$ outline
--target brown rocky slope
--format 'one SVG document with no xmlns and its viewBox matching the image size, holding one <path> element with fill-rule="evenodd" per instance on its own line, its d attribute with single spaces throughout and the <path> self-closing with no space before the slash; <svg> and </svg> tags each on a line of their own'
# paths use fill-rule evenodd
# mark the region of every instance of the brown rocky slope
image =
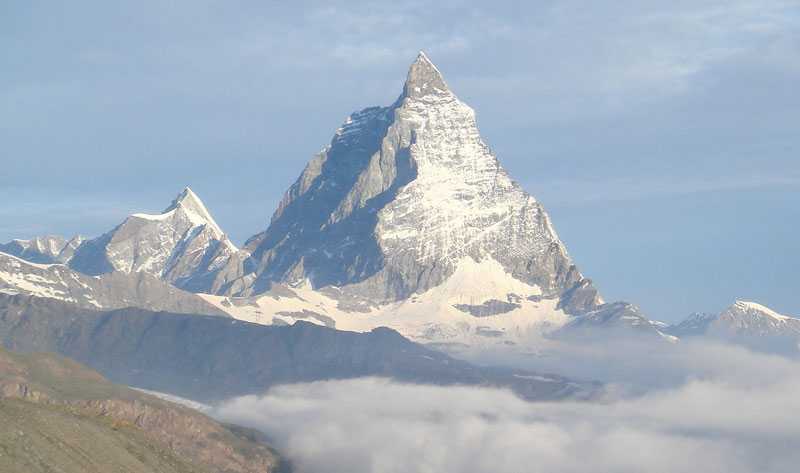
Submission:
<svg viewBox="0 0 800 473">
<path fill-rule="evenodd" d="M 19 355 L 0 349 L 0 472 L 98 472 L 114 471 L 144 473 L 153 472 L 263 473 L 286 470 L 278 456 L 256 433 L 235 427 L 222 425 L 199 412 L 109 382 L 97 373 L 75 362 L 50 354 Z"/>
</svg>

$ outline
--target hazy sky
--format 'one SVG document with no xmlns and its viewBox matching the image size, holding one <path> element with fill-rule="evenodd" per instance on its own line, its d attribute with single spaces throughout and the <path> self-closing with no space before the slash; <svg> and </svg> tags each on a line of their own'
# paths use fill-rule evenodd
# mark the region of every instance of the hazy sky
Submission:
<svg viewBox="0 0 800 473">
<path fill-rule="evenodd" d="M 423 48 L 439 67 L 453 90 L 476 110 L 483 137 L 516 179 L 549 209 L 557 230 L 584 273 L 595 280 L 606 298 L 637 302 L 651 317 L 672 320 L 694 311 L 718 311 L 737 298 L 753 299 L 790 314 L 800 315 L 797 269 L 800 264 L 800 92 L 800 1 L 730 1 L 348 2 L 192 1 L 2 2 L 0 10 L 0 241 L 46 233 L 98 235 L 134 211 L 161 211 L 184 186 L 191 185 L 237 244 L 264 228 L 280 196 L 350 112 L 367 106 L 389 104 L 399 95 L 408 65 Z"/>
</svg>

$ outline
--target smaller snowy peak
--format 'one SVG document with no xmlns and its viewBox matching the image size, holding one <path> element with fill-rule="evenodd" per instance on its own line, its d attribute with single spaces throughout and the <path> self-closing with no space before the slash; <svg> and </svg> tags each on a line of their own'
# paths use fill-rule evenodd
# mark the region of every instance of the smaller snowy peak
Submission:
<svg viewBox="0 0 800 473">
<path fill-rule="evenodd" d="M 669 328 L 669 333 L 678 336 L 706 336 L 715 337 L 742 342 L 757 340 L 773 340 L 777 338 L 781 338 L 800 341 L 800 319 L 781 314 L 763 305 L 748 301 L 738 300 L 719 314 L 693 314 L 685 320 Z"/>
<path fill-rule="evenodd" d="M 789 319 L 793 319 L 795 318 L 780 314 L 767 307 L 757 303 L 749 301 L 737 300 L 728 310 L 727 312 L 754 312 L 760 315 L 766 316 L 778 321 L 785 321 Z"/>
<path fill-rule="evenodd" d="M 421 50 L 416 59 L 410 67 L 404 87 L 403 97 L 419 98 L 428 95 L 442 95 L 451 93 L 440 71 Z"/>
<path fill-rule="evenodd" d="M 135 218 L 154 221 L 166 220 L 173 216 L 177 211 L 186 216 L 191 224 L 195 226 L 207 226 L 218 238 L 226 240 L 226 244 L 233 246 L 231 242 L 226 238 L 224 233 L 221 228 L 214 219 L 200 198 L 187 186 L 161 214 L 156 214 L 136 213 L 130 216 Z"/>
<path fill-rule="evenodd" d="M 207 223 L 218 233 L 223 234 L 222 230 L 213 218 L 201 199 L 187 186 L 164 212 L 168 212 L 174 209 L 181 209 L 197 217 L 198 222 Z"/>
<path fill-rule="evenodd" d="M 769 308 L 754 302 L 738 300 L 710 323 L 704 334 L 708 336 L 718 337 L 738 343 L 760 350 L 796 355 L 800 350 L 800 319 L 780 314 Z"/>
<path fill-rule="evenodd" d="M 85 274 L 96 275 L 114 272 L 129 273 L 146 273 L 183 289 L 195 292 L 205 292 L 216 288 L 218 275 L 223 280 L 227 280 L 229 272 L 239 273 L 239 252 L 226 236 L 197 195 L 187 186 L 161 214 L 136 213 L 130 216 L 111 231 L 97 238 L 84 242 L 76 251 L 70 263 L 70 267 Z M 230 262 L 233 269 L 225 269 Z"/>
</svg>

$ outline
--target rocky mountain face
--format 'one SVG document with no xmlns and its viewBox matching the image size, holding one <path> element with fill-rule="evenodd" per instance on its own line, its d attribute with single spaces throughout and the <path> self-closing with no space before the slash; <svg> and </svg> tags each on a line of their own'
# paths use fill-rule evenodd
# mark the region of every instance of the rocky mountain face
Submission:
<svg viewBox="0 0 800 473">
<path fill-rule="evenodd" d="M 142 273 L 151 275 L 182 289 L 195 292 L 213 292 L 225 280 L 224 269 L 239 252 L 223 232 L 195 193 L 187 188 L 160 214 L 134 214 L 108 233 L 79 245 L 69 263 L 71 268 L 88 275 L 98 275 L 116 272 L 125 274 Z"/>
<path fill-rule="evenodd" d="M 0 293 L 30 295 L 49 298 L 89 309 L 112 309 L 128 307 L 139 307 L 151 309 L 224 316 L 225 312 L 212 306 L 197 295 L 180 290 L 144 272 L 129 274 L 114 272 L 94 277 L 77 272 L 62 264 L 37 264 L 0 252 Z"/>
<path fill-rule="evenodd" d="M 394 301 L 427 291 L 448 279 L 465 260 L 497 261 L 510 276 L 536 288 L 543 297 L 558 297 L 575 287 L 588 296 L 575 308 L 566 300 L 564 306 L 577 311 L 597 304 L 596 292 L 575 267 L 559 239 L 543 206 L 514 182 L 479 136 L 474 111 L 455 96 L 431 61 L 422 52 L 410 68 L 402 95 L 389 107 L 372 107 L 353 114 L 337 131 L 331 143 L 311 161 L 279 205 L 267 230 L 249 240 L 246 246 L 257 262 L 256 278 L 232 289 L 244 295 L 266 290 L 272 281 L 293 284 L 307 280 L 314 287 L 336 286 L 375 301 Z"/>
<path fill-rule="evenodd" d="M 0 244 L 0 251 L 34 263 L 50 264 L 53 263 L 66 263 L 71 259 L 76 249 L 85 239 L 79 235 L 67 240 L 60 236 L 48 235 L 26 240 L 14 240 L 5 244 Z"/>
<path fill-rule="evenodd" d="M 576 382 L 554 375 L 476 366 L 409 341 L 393 330 L 381 327 L 366 333 L 345 332 L 302 321 L 290 326 L 268 326 L 245 323 L 223 318 L 128 309 L 108 312 L 90 311 L 49 299 L 0 295 L 0 343 L 7 348 L 21 352 L 56 352 L 92 367 L 113 381 L 202 401 L 211 402 L 248 394 L 263 394 L 270 386 L 287 383 L 372 376 L 388 377 L 398 381 L 442 385 L 472 385 L 506 387 L 526 399 L 537 400 L 593 397 L 601 388 L 593 383 Z"/>
<path fill-rule="evenodd" d="M 15 355 L 0 348 L 0 437 L 0 472 L 106 472 L 111 471 L 162 472 L 201 472 L 260 473 L 282 471 L 282 461 L 267 444 L 257 440 L 258 434 L 243 429 L 222 425 L 200 413 L 109 382 L 100 375 L 72 361 L 50 354 Z"/>
<path fill-rule="evenodd" d="M 696 337 L 700 336 L 711 337 L 745 344 L 751 347 L 782 351 L 795 352 L 800 351 L 800 319 L 780 314 L 764 306 L 754 302 L 742 301 L 737 301 L 719 314 L 693 314 L 685 320 L 666 329 L 671 334 L 681 337 Z"/>
</svg>

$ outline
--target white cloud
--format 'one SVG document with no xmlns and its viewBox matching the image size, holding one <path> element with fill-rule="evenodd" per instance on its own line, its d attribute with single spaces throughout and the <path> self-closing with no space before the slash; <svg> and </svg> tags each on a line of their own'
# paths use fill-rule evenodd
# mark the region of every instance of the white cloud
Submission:
<svg viewBox="0 0 800 473">
<path fill-rule="evenodd" d="M 293 461 L 299 472 L 492 472 L 693 472 L 795 472 L 800 455 L 795 447 L 800 430 L 800 420 L 793 413 L 800 411 L 800 371 L 795 363 L 736 350 L 738 361 L 744 364 L 737 377 L 744 380 L 753 369 L 765 369 L 775 375 L 758 385 L 737 381 L 731 366 L 719 359 L 728 376 L 691 381 L 683 385 L 639 397 L 604 403 L 527 403 L 504 391 L 485 388 L 450 388 L 396 384 L 382 379 L 323 382 L 277 387 L 262 397 L 250 396 L 232 400 L 218 409 L 216 414 L 225 420 L 264 429 Z M 710 351 L 704 353 L 711 358 L 732 354 Z"/>
</svg>

